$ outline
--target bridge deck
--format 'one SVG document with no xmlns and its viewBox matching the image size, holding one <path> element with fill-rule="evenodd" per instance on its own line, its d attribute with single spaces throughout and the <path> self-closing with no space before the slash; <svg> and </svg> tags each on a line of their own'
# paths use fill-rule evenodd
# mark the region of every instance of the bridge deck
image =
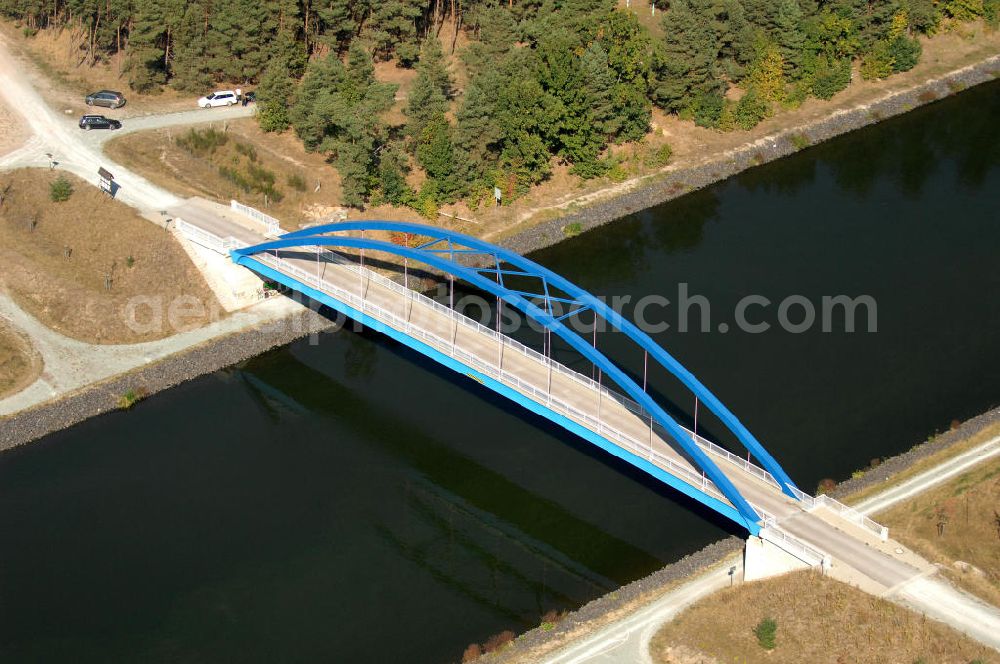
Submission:
<svg viewBox="0 0 1000 664">
<path fill-rule="evenodd" d="M 495 331 L 357 265 L 338 260 L 337 255 L 326 251 L 312 253 L 297 250 L 255 255 L 255 259 L 346 304 L 399 331 L 412 336 L 442 353 L 499 382 L 662 469 L 695 489 L 706 493 L 728 505 L 729 501 L 670 441 L 669 435 L 656 424 L 651 430 L 649 417 L 631 400 Z M 780 518 L 801 511 L 797 502 L 787 497 L 762 469 L 711 445 L 707 440 L 699 441 L 749 501 L 772 516 Z"/>
</svg>

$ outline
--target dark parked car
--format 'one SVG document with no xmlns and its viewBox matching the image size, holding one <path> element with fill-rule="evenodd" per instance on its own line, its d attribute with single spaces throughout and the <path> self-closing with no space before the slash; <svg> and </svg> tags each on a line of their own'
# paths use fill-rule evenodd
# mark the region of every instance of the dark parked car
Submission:
<svg viewBox="0 0 1000 664">
<path fill-rule="evenodd" d="M 249 91 L 244 93 L 243 97 L 245 98 L 248 103 L 252 103 L 256 102 L 256 95 L 255 91 Z"/>
<path fill-rule="evenodd" d="M 86 96 L 85 100 L 88 105 L 92 105 L 103 106 L 114 109 L 123 106 L 126 102 L 125 98 L 122 93 L 108 90 L 103 90 L 98 92 L 92 93 Z"/>
<path fill-rule="evenodd" d="M 118 129 L 122 126 L 120 121 L 114 119 L 110 119 L 102 115 L 83 115 L 79 122 L 79 127 L 86 130 L 97 129 Z"/>
</svg>

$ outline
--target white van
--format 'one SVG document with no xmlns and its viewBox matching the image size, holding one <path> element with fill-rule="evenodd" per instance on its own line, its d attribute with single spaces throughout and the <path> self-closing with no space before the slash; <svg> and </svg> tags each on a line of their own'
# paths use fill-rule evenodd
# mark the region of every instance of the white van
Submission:
<svg viewBox="0 0 1000 664">
<path fill-rule="evenodd" d="M 207 108 L 223 106 L 230 106 L 235 105 L 239 101 L 235 92 L 230 90 L 225 91 L 218 91 L 198 99 L 198 106 L 202 108 Z"/>
</svg>

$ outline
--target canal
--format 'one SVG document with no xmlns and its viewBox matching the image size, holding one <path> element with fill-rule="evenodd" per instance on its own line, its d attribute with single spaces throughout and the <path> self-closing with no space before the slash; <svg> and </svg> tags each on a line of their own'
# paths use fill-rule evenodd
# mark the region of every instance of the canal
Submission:
<svg viewBox="0 0 1000 664">
<path fill-rule="evenodd" d="M 303 341 L 155 396 L 130 411 L 97 418 L 0 457 L 0 658 L 9 662 L 173 662 L 456 661 L 467 645 L 507 629 L 519 632 L 538 624 L 547 611 L 574 608 L 735 531 L 674 493 L 485 389 L 376 334 L 344 330 Z M 671 326 L 655 337 L 730 406 L 806 491 L 826 477 L 842 479 L 875 459 L 891 455 L 1000 402 L 1000 131 L 1000 84 L 993 83 L 820 146 L 538 252 L 532 257 L 600 295 L 632 297 L 666 297 L 644 313 Z M 874 322 L 860 314 L 851 334 L 840 319 L 802 331 L 782 330 L 778 304 L 795 297 L 786 317 L 798 324 L 806 305 L 836 295 L 866 296 L 878 306 Z M 694 421 L 694 407 L 661 371 L 649 383 L 685 422 Z M 611 332 L 600 335 L 599 346 L 639 376 L 643 359 Z M 681 287 L 708 303 L 710 323 L 701 329 L 702 305 L 682 333 L 677 304 Z M 766 332 L 741 329 L 735 311 L 748 295 L 763 299 L 745 317 L 771 326 Z M 727 440 L 715 422 L 701 414 L 700 432 Z"/>
</svg>

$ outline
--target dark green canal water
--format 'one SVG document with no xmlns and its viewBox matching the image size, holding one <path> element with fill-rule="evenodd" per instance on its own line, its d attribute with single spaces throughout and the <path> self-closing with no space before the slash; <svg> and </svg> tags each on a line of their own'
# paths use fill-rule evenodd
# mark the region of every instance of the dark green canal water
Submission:
<svg viewBox="0 0 1000 664">
<path fill-rule="evenodd" d="M 629 468 L 465 379 L 376 334 L 341 331 L 282 349 L 151 398 L 129 412 L 100 417 L 0 457 L 0 658 L 3 662 L 441 662 L 458 660 L 465 646 L 505 629 L 525 630 L 549 610 L 573 608 L 725 535 L 730 527 Z M 1000 85 L 991 84 L 827 144 L 537 253 L 534 258 L 600 294 L 677 298 L 679 283 L 711 302 L 711 331 L 679 333 L 675 326 L 656 337 L 735 410 L 802 487 L 811 491 L 821 477 L 843 478 L 874 458 L 891 455 L 1000 401 L 1000 129 Z M 869 295 L 877 304 L 877 332 L 809 331 L 798 335 L 779 329 L 774 309 L 756 308 L 749 318 L 774 324 L 766 334 L 738 331 L 733 312 L 741 297 L 760 294 L 776 304 L 792 294 L 814 302 L 837 295 Z M 685 420 L 694 406 L 659 372 L 649 381 Z M 636 374 L 643 360 L 610 332 L 597 343 Z M 701 431 L 727 440 L 714 422 L 702 415 Z M 675 323 L 676 312 L 660 307 L 658 317 Z"/>
</svg>

